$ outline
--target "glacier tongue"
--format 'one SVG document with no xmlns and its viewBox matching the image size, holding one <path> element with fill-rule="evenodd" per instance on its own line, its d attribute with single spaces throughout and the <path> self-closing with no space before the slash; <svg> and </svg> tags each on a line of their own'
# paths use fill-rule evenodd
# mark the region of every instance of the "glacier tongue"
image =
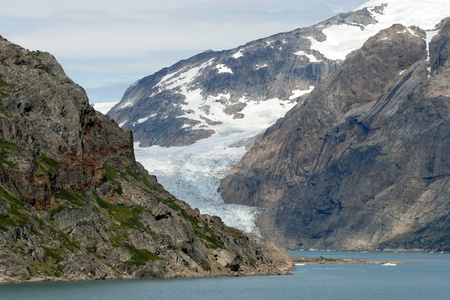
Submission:
<svg viewBox="0 0 450 300">
<path fill-rule="evenodd" d="M 223 108 L 211 97 L 205 102 L 195 90 L 186 94 L 187 104 L 183 105 L 190 109 L 190 118 L 200 118 L 202 112 L 199 108 L 203 102 L 208 104 L 216 122 L 212 124 L 202 123 L 203 128 L 214 129 L 215 133 L 208 138 L 199 140 L 191 145 L 179 147 L 162 147 L 158 146 L 146 147 L 140 147 L 139 141 L 135 141 L 135 157 L 152 174 L 156 175 L 159 182 L 172 194 L 179 199 L 185 201 L 194 208 L 198 208 L 201 213 L 219 216 L 229 226 L 259 235 L 261 235 L 255 223 L 263 209 L 233 204 L 225 204 L 218 191 L 220 182 L 240 160 L 246 152 L 245 145 L 259 133 L 274 123 L 297 103 L 293 99 L 311 92 L 315 87 L 311 86 L 306 90 L 295 90 L 290 100 L 270 99 L 263 101 L 247 99 L 245 107 L 242 111 L 242 118 L 234 119 L 223 112 Z"/>
<path fill-rule="evenodd" d="M 205 141 L 201 141 L 191 146 L 164 148 L 157 146 L 141 148 L 136 144 L 135 149 L 136 158 L 151 173 L 157 176 L 159 182 L 171 193 L 178 198 L 188 203 L 194 208 L 198 208 L 202 213 L 219 216 L 228 225 L 260 236 L 259 230 L 254 223 L 262 210 L 260 208 L 224 203 L 218 192 L 220 180 L 227 175 L 231 168 L 238 163 L 245 152 L 244 147 L 230 147 L 229 143 L 236 143 L 236 138 L 242 141 L 246 139 L 248 134 L 253 136 L 257 132 L 234 132 L 224 138 L 219 136 Z"/>
</svg>

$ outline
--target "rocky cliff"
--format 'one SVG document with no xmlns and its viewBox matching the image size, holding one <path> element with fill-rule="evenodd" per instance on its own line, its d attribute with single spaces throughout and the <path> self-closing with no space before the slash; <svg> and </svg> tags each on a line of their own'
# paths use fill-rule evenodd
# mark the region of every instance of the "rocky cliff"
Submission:
<svg viewBox="0 0 450 300">
<path fill-rule="evenodd" d="M 290 256 L 276 244 L 224 225 L 220 218 L 202 215 L 168 193 L 134 158 L 132 135 L 130 131 L 120 129 L 115 121 L 96 111 L 90 106 L 84 90 L 69 79 L 55 59 L 48 53 L 26 50 L 0 37 L 0 281 L 47 280 L 79 280 L 125 278 L 143 278 L 198 277 L 222 275 L 249 275 L 282 274 L 293 265 Z"/>
<path fill-rule="evenodd" d="M 334 76 L 319 86 L 301 103 L 265 132 L 262 141 L 254 145 L 241 161 L 221 183 L 220 191 L 224 201 L 268 208 L 257 222 L 264 236 L 277 241 L 290 248 L 343 249 L 377 249 L 394 248 L 407 249 L 450 250 L 450 154 L 449 89 L 450 19 L 439 24 L 439 32 L 425 32 L 416 27 L 394 26 L 369 39 L 362 48 L 350 54 Z M 429 46 L 427 42 L 436 33 Z"/>
</svg>

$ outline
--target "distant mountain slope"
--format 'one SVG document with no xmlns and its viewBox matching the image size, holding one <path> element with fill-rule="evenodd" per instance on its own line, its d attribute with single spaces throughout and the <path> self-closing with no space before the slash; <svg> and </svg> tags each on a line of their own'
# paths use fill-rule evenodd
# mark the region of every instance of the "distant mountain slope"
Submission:
<svg viewBox="0 0 450 300">
<path fill-rule="evenodd" d="M 368 38 L 396 23 L 430 29 L 439 21 L 448 16 L 450 4 L 443 0 L 421 1 L 409 1 L 401 0 L 379 1 L 372 0 L 354 11 L 337 16 L 313 26 L 275 35 L 252 42 L 234 49 L 223 51 L 208 51 L 197 55 L 140 80 L 128 89 L 123 98 L 108 114 L 112 117 L 124 128 L 132 130 L 136 141 L 143 147 L 158 145 L 166 147 L 191 145 L 195 141 L 217 135 L 225 135 L 232 128 L 241 130 L 255 125 L 254 118 L 258 117 L 259 129 L 265 129 L 292 107 L 294 100 L 333 74 L 347 54 L 361 47 Z"/>
<path fill-rule="evenodd" d="M 136 154 L 139 161 L 155 174 L 171 193 L 206 212 L 218 215 L 231 224 L 245 230 L 259 233 L 254 222 L 261 210 L 250 207 L 224 205 L 221 197 L 217 192 L 219 181 L 239 161 L 246 151 L 245 145 L 261 137 L 257 135 L 273 124 L 298 102 L 302 102 L 307 94 L 316 86 L 334 74 L 348 54 L 360 48 L 367 39 L 396 23 L 402 23 L 407 26 L 415 25 L 425 29 L 433 29 L 435 24 L 450 14 L 450 2 L 441 0 L 421 1 L 390 0 L 382 1 L 372 0 L 349 13 L 342 14 L 311 27 L 299 29 L 251 42 L 231 50 L 215 52 L 209 51 L 180 62 L 142 79 L 128 89 L 122 100 L 109 114 L 124 128 L 132 129 L 138 146 Z"/>
<path fill-rule="evenodd" d="M 134 158 L 132 135 L 130 131 L 119 128 L 116 122 L 93 109 L 89 104 L 84 90 L 67 77 L 59 64 L 50 54 L 38 51 L 29 51 L 11 43 L 0 36 L 0 282 L 31 280 L 90 280 L 94 279 L 200 277 L 223 275 L 258 275 L 281 274 L 293 265 L 290 256 L 276 244 L 224 225 L 220 218 L 202 215 L 168 193 Z"/>
<path fill-rule="evenodd" d="M 214 134 L 221 135 L 225 134 L 233 128 L 242 130 L 250 127 L 264 129 L 275 121 L 293 106 L 295 100 L 301 95 L 310 91 L 312 87 L 335 72 L 340 62 L 326 59 L 321 53 L 310 49 L 312 36 L 318 40 L 323 40 L 322 27 L 337 23 L 374 22 L 367 10 L 344 15 L 313 27 L 300 29 L 251 42 L 238 48 L 219 52 L 212 51 L 204 52 L 140 80 L 127 90 L 123 98 L 108 114 L 112 117 L 124 128 L 131 129 L 141 147 L 156 145 L 168 147 L 189 145 L 200 139 L 208 138 Z M 257 116 L 260 124 L 253 122 Z"/>
<path fill-rule="evenodd" d="M 450 95 L 448 87 L 450 83 L 450 17 L 439 25 L 440 30 L 424 31 L 418 28 L 395 25 L 371 38 L 358 50 L 350 54 L 334 77 L 317 87 L 304 101 L 293 109 L 281 120 L 267 130 L 262 140 L 254 145 L 221 184 L 221 194 L 226 202 L 258 206 L 267 208 L 257 223 L 263 235 L 291 248 L 342 249 L 420 249 L 450 251 Z"/>
</svg>

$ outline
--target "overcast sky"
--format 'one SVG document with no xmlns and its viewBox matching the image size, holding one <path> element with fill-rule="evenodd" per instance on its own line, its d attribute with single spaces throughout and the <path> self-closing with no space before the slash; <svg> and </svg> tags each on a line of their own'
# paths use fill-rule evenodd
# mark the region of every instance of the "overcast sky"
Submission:
<svg viewBox="0 0 450 300">
<path fill-rule="evenodd" d="M 315 24 L 339 13 L 348 12 L 364 4 L 368 0 L 251 0 L 73 0 L 0 0 L 0 35 L 7 39 L 28 49 L 46 51 L 54 55 L 62 65 L 68 76 L 86 89 L 91 102 L 110 101 L 120 100 L 126 88 L 139 79 L 207 49 L 218 50 L 232 49 L 253 40 L 286 31 Z"/>
</svg>

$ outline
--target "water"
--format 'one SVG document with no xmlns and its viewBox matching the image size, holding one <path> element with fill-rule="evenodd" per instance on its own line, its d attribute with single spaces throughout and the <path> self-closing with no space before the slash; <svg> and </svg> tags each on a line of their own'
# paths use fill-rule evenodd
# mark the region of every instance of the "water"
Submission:
<svg viewBox="0 0 450 300">
<path fill-rule="evenodd" d="M 0 299 L 160 299 L 286 299 L 440 299 L 450 299 L 450 255 L 421 253 L 351 252 L 295 251 L 290 251 L 293 257 L 313 257 L 354 258 L 379 261 L 401 261 L 408 264 L 394 266 L 372 265 L 312 265 L 296 266 L 297 270 L 293 272 L 293 276 L 229 277 L 198 279 L 140 280 L 120 280 L 85 282 L 52 282 L 0 285 Z"/>
</svg>

